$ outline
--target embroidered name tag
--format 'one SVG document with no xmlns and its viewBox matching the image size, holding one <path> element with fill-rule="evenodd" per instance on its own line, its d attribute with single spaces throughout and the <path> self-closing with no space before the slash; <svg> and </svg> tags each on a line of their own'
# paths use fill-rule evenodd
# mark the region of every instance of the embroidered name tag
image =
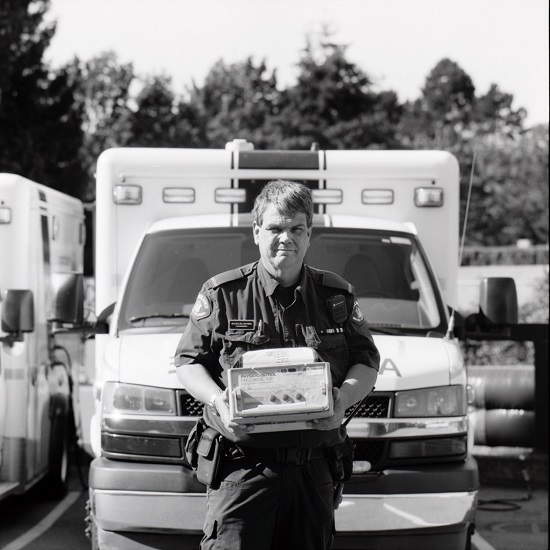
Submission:
<svg viewBox="0 0 550 550">
<path fill-rule="evenodd" d="M 255 324 L 254 320 L 229 320 L 229 330 L 236 330 L 251 331 L 255 330 Z"/>
</svg>

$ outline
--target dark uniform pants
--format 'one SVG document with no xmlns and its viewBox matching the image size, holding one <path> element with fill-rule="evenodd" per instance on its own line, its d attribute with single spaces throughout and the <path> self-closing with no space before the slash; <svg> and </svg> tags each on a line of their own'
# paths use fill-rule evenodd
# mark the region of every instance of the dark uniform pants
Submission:
<svg viewBox="0 0 550 550">
<path fill-rule="evenodd" d="M 222 465 L 219 480 L 207 489 L 207 511 L 201 550 L 327 550 L 331 548 L 334 535 L 333 481 L 326 459 L 315 459 L 300 465 L 246 458 L 226 462 Z"/>
</svg>

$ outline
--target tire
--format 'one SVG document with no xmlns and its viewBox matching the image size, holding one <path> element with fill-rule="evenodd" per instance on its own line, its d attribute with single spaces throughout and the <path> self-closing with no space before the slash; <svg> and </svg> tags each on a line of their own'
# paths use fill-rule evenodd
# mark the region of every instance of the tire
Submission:
<svg viewBox="0 0 550 550">
<path fill-rule="evenodd" d="M 52 419 L 49 452 L 48 473 L 44 481 L 44 495 L 50 499 L 61 499 L 67 494 L 68 490 L 70 466 L 71 436 L 73 432 L 71 428 L 72 414 L 70 414 L 69 407 L 66 399 L 61 396 L 52 400 Z"/>
</svg>

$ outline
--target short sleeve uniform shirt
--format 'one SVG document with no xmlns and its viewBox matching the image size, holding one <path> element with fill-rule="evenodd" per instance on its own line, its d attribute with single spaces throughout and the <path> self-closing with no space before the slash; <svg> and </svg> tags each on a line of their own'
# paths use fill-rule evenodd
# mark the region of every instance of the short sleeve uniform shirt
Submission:
<svg viewBox="0 0 550 550">
<path fill-rule="evenodd" d="M 304 266 L 298 285 L 290 289 L 283 288 L 272 278 L 260 261 L 213 277 L 204 284 L 194 306 L 190 319 L 177 348 L 175 362 L 177 368 L 185 368 L 186 364 L 201 363 L 221 388 L 227 387 L 227 370 L 237 366 L 243 353 L 254 350 L 285 347 L 308 346 L 315 349 L 320 359 L 330 364 L 333 386 L 340 387 L 350 367 L 357 363 L 379 370 L 379 355 L 362 313 L 355 299 L 351 285 L 338 275 Z M 334 445 L 343 441 L 346 432 L 344 427 L 330 431 L 310 430 L 248 434 L 237 441 L 244 445 L 263 448 L 284 446 L 314 448 Z M 235 442 L 235 437 L 224 430 L 222 422 L 205 407 L 204 417 L 207 423 Z"/>
</svg>

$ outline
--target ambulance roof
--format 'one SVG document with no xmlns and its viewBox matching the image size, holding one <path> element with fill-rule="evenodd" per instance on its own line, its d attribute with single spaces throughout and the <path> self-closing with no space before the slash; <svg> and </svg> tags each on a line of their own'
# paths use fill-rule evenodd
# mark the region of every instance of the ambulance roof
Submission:
<svg viewBox="0 0 550 550">
<path fill-rule="evenodd" d="M 185 216 L 160 220 L 152 224 L 146 232 L 151 233 L 170 230 L 204 228 L 235 227 L 252 227 L 252 214 L 236 214 L 230 215 L 226 214 Z M 316 214 L 313 219 L 313 227 L 330 227 L 362 229 L 380 230 L 416 234 L 413 225 L 372 217 Z"/>
</svg>

